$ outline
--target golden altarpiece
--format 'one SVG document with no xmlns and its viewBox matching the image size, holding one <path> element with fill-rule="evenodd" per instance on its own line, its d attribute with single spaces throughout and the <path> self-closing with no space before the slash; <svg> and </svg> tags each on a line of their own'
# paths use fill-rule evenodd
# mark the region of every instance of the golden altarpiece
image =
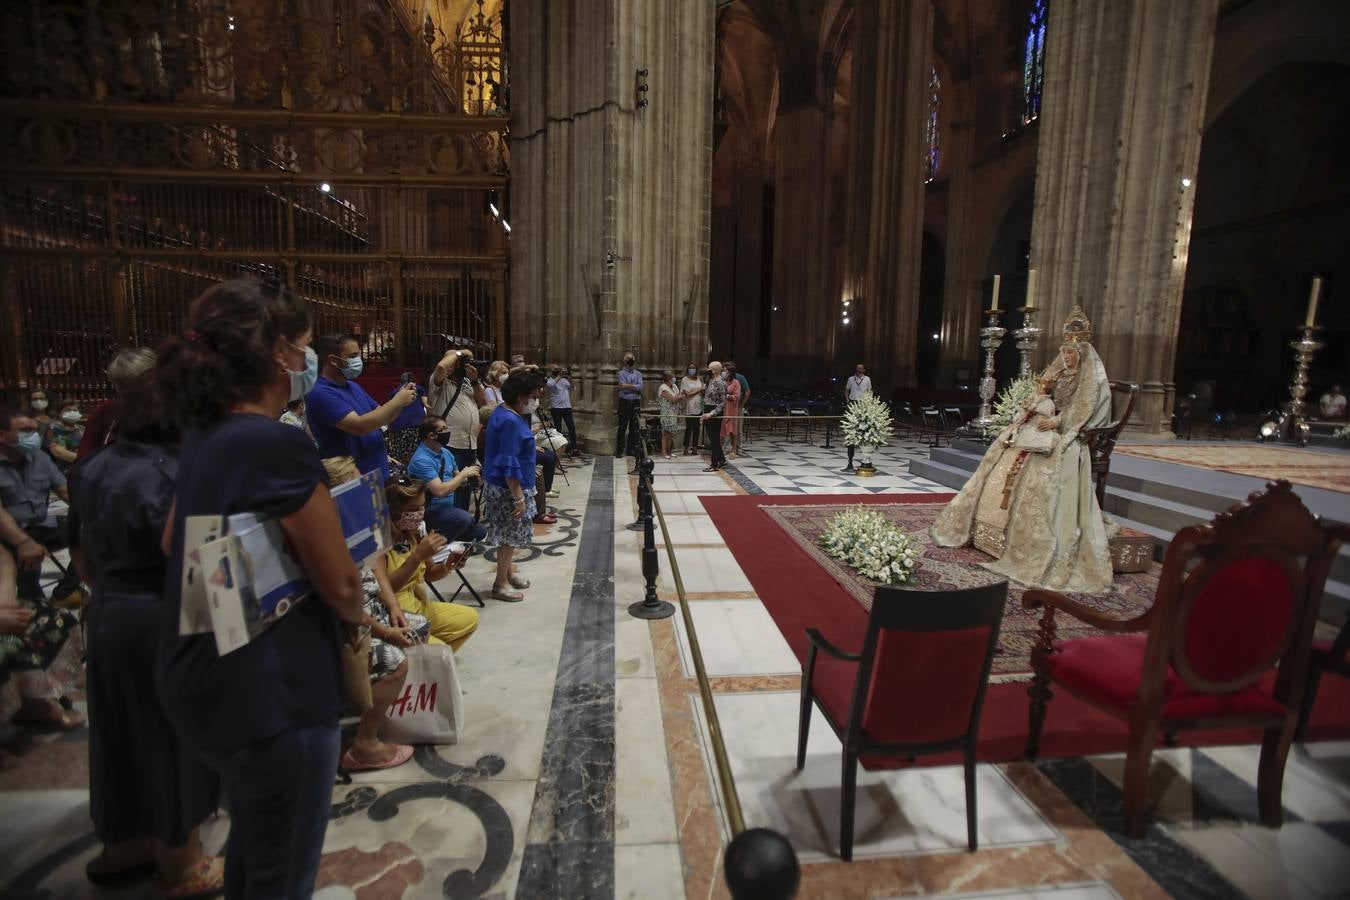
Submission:
<svg viewBox="0 0 1350 900">
<path fill-rule="evenodd" d="M 0 17 L 0 387 L 9 393 L 38 382 L 65 396 L 91 398 L 104 392 L 103 368 L 115 347 L 152 343 L 179 326 L 188 301 L 213 282 L 246 275 L 283 279 L 315 305 L 317 329 L 360 332 L 373 364 L 425 365 L 446 333 L 505 349 L 508 234 L 488 203 L 505 194 L 508 75 L 501 13 L 487 14 L 479 0 L 450 34 L 404 0 L 244 0 L 125 0 L 115 3 L 42 1 L 4 4 Z"/>
</svg>

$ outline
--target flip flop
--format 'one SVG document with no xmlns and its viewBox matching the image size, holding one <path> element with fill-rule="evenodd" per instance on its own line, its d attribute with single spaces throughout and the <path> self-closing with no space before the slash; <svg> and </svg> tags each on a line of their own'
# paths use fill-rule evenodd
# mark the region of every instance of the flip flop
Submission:
<svg viewBox="0 0 1350 900">
<path fill-rule="evenodd" d="M 167 900 L 203 900 L 223 894 L 225 884 L 224 873 L 224 859 L 219 857 L 206 857 L 198 861 L 195 872 L 187 878 L 171 886 L 160 879 L 160 887 Z"/>
<path fill-rule="evenodd" d="M 531 582 L 527 579 L 522 578 L 513 574 L 508 580 L 511 586 L 516 589 L 521 590 L 527 589 L 531 586 Z"/>
<path fill-rule="evenodd" d="M 519 602 L 525 599 L 523 593 L 516 591 L 510 591 L 493 587 L 489 592 L 489 597 L 505 602 Z"/>
<path fill-rule="evenodd" d="M 349 773 L 382 770 L 400 766 L 408 761 L 413 755 L 413 749 L 410 745 L 392 744 L 395 749 L 390 759 L 381 763 L 362 763 L 353 756 L 350 748 L 342 756 L 341 766 Z"/>
</svg>

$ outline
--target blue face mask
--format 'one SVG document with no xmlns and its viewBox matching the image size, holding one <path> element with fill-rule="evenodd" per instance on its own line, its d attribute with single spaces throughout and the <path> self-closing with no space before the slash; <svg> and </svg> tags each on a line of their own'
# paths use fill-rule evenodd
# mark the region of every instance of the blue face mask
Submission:
<svg viewBox="0 0 1350 900">
<path fill-rule="evenodd" d="M 317 382 L 319 371 L 317 354 L 312 347 L 306 347 L 304 352 L 306 365 L 302 371 L 287 370 L 291 380 L 291 401 L 299 400 L 308 394 L 314 387 Z"/>
<path fill-rule="evenodd" d="M 30 433 L 22 433 L 18 436 L 17 445 L 23 450 L 36 453 L 41 451 L 42 447 L 41 436 L 35 432 Z"/>
<path fill-rule="evenodd" d="M 359 356 L 352 358 L 346 358 L 344 364 L 340 369 L 345 378 L 350 379 L 354 379 L 359 378 L 363 371 L 363 358 Z"/>
</svg>

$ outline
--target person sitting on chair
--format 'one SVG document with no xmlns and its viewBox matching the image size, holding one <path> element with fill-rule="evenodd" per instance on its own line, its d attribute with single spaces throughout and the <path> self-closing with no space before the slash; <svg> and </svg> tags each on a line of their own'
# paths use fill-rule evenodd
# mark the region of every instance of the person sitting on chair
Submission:
<svg viewBox="0 0 1350 900">
<path fill-rule="evenodd" d="M 425 518 L 429 529 L 441 535 L 448 541 L 462 540 L 472 541 L 481 540 L 486 530 L 475 522 L 470 512 L 455 505 L 455 494 L 463 486 L 480 473 L 480 466 L 474 465 L 459 468 L 452 452 L 447 449 L 452 433 L 444 419 L 434 415 L 424 417 L 417 429 L 419 443 L 410 460 L 407 469 L 409 476 L 425 483 L 428 497 Z"/>
<path fill-rule="evenodd" d="M 437 533 L 426 531 L 424 517 L 427 493 L 425 484 L 415 479 L 399 477 L 385 489 L 389 505 L 394 545 L 387 553 L 385 559 L 389 583 L 395 594 L 397 610 L 422 616 L 430 622 L 428 643 L 445 643 L 457 650 L 478 627 L 478 613 L 467 605 L 428 599 L 426 585 L 444 578 L 463 561 L 463 557 L 451 555 L 439 562 L 434 560 L 447 547 L 447 541 Z M 391 607 L 390 616 L 397 616 L 397 611 Z"/>
<path fill-rule="evenodd" d="M 40 578 L 45 552 L 66 547 L 62 525 L 49 520 L 48 503 L 52 491 L 68 503 L 70 499 L 66 479 L 43 449 L 36 421 L 13 411 L 0 411 L 0 504 L 7 515 L 0 521 L 0 544 L 12 554 L 18 566 L 17 583 L 18 597 L 38 602 L 44 599 Z M 52 601 L 59 606 L 82 605 L 84 597 L 79 578 L 73 566 L 67 566 L 53 592 Z"/>
</svg>

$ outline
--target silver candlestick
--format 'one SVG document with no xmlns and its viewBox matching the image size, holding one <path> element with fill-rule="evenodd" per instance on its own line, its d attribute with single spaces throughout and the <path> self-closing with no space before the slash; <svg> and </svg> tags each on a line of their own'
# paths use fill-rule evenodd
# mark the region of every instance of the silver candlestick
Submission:
<svg viewBox="0 0 1350 900">
<path fill-rule="evenodd" d="M 1289 345 L 1295 352 L 1295 371 L 1289 387 L 1291 399 L 1285 406 L 1277 423 L 1277 433 L 1282 439 L 1296 442 L 1300 446 L 1306 446 L 1310 439 L 1310 428 L 1305 415 L 1309 368 L 1316 351 L 1325 346 L 1315 338 L 1320 328 L 1315 326 L 1304 326 L 1301 338 L 1291 341 Z"/>
<path fill-rule="evenodd" d="M 986 326 L 980 330 L 981 346 L 985 352 L 984 369 L 978 392 L 981 402 L 978 415 L 970 424 L 981 432 L 993 425 L 992 402 L 996 392 L 996 383 L 995 370 L 996 354 L 1002 343 L 1007 330 L 998 324 L 1001 313 L 993 309 L 985 313 L 988 320 Z"/>
<path fill-rule="evenodd" d="M 1020 357 L 1019 375 L 1024 376 L 1032 373 L 1031 362 L 1032 355 L 1038 347 L 1040 336 L 1044 330 L 1034 324 L 1034 314 L 1037 310 L 1032 307 L 1022 307 L 1017 310 L 1023 314 L 1023 324 L 1022 328 L 1012 331 Z"/>
</svg>

